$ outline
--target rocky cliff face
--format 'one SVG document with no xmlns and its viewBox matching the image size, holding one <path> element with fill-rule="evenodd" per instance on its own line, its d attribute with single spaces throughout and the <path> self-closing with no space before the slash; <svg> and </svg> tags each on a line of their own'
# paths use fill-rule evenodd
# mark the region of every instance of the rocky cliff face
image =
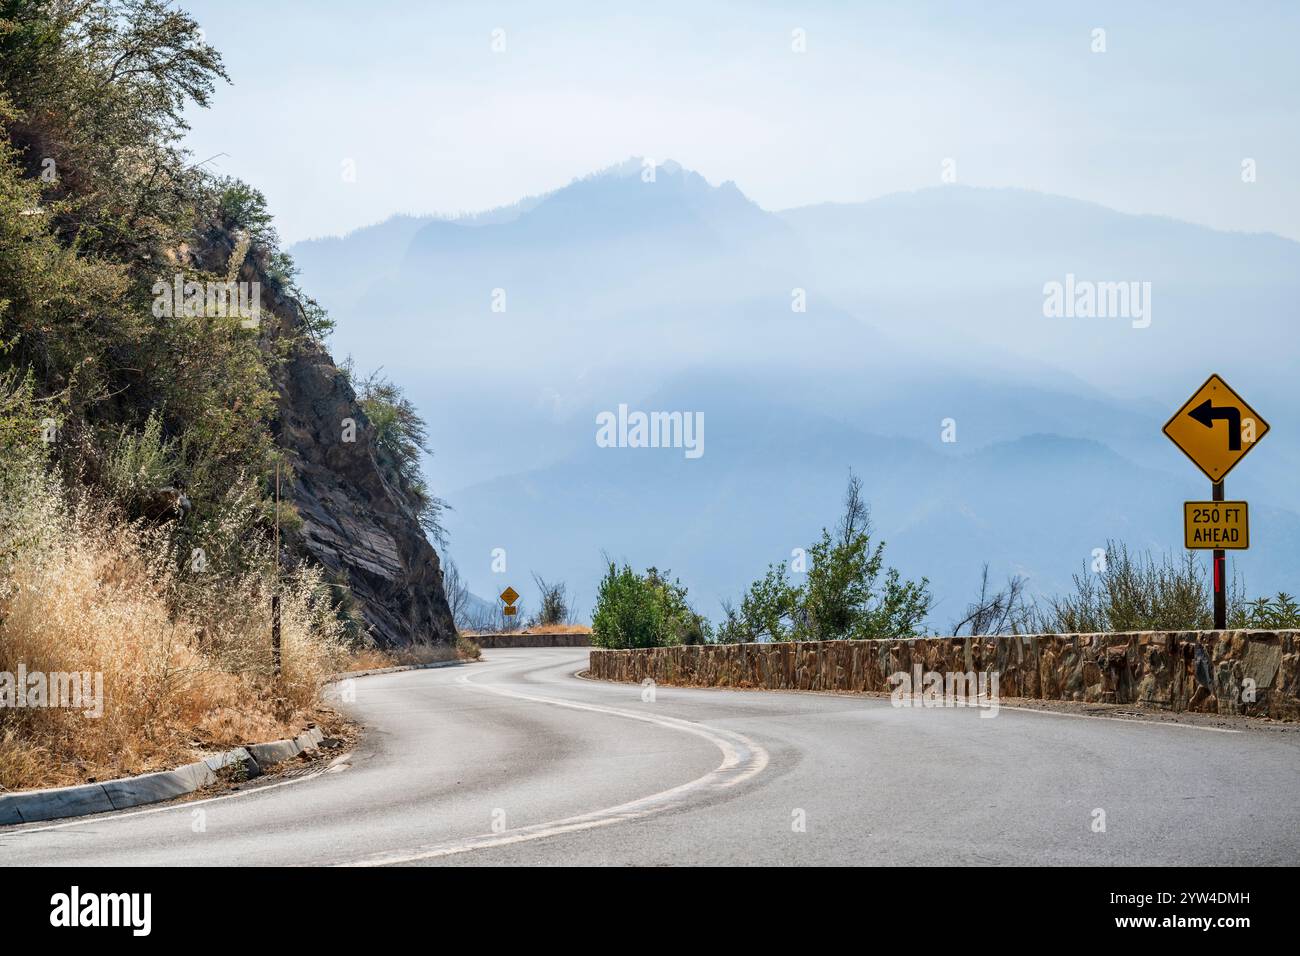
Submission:
<svg viewBox="0 0 1300 956">
<path fill-rule="evenodd" d="M 302 312 L 295 300 L 276 291 L 280 286 L 267 278 L 267 250 L 250 252 L 239 267 L 239 280 L 260 283 L 260 344 L 267 353 L 278 352 L 288 333 L 295 339 L 286 360 L 271 362 L 273 381 L 279 392 L 278 417 L 272 428 L 292 470 L 282 487 L 283 498 L 293 503 L 303 523 L 283 535 L 285 550 L 323 567 L 352 615 L 365 626 L 365 639 L 382 648 L 455 643 L 456 631 L 445 595 L 440 561 L 420 526 L 414 492 L 377 448 L 373 429 L 348 380 L 325 348 L 304 331 Z M 234 237 L 223 233 L 177 254 L 203 269 L 222 274 L 236 249 Z"/>
<path fill-rule="evenodd" d="M 296 507 L 303 525 L 285 536 L 285 545 L 320 565 L 350 596 L 354 612 L 363 621 L 373 644 L 386 648 L 454 642 L 456 633 L 445 595 L 440 561 L 419 524 L 410 487 L 379 457 L 370 423 L 347 379 L 322 346 L 309 338 L 300 343 L 275 375 L 280 394 L 277 435 L 295 475 L 282 492 Z M 289 328 L 301 328 L 297 304 L 264 291 L 263 310 L 269 308 Z"/>
</svg>

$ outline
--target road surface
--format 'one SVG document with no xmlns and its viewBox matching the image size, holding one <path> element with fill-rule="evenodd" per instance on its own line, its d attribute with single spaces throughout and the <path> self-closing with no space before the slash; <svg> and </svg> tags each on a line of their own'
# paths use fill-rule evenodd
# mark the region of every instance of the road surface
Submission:
<svg viewBox="0 0 1300 956">
<path fill-rule="evenodd" d="M 1002 864 L 1300 864 L 1300 732 L 1228 733 L 1192 726 L 1045 714 L 1004 708 L 990 720 L 974 709 L 898 709 L 881 699 L 796 693 L 659 687 L 648 701 L 639 686 L 582 680 L 585 649 L 488 650 L 479 664 L 358 678 L 350 710 L 367 728 L 358 748 L 334 769 L 251 786 L 228 796 L 69 821 L 0 829 L 0 850 L 7 864 L 64 865 Z"/>
</svg>

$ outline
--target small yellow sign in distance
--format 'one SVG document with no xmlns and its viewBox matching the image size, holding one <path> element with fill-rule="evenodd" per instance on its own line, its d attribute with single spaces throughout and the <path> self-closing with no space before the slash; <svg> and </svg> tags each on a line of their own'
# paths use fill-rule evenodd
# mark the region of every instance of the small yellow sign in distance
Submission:
<svg viewBox="0 0 1300 956">
<path fill-rule="evenodd" d="M 1240 550 L 1249 548 L 1248 504 L 1244 501 L 1186 501 L 1184 507 L 1185 547 L 1190 550 L 1207 549 Z"/>
<path fill-rule="evenodd" d="M 508 605 L 514 604 L 518 600 L 519 595 L 513 588 L 508 586 L 500 595 L 500 599 Z"/>
<path fill-rule="evenodd" d="M 1211 375 L 1207 380 L 1165 425 L 1163 431 L 1212 482 L 1219 482 L 1255 445 L 1269 430 L 1268 424 L 1217 375 Z"/>
<path fill-rule="evenodd" d="M 514 605 L 508 605 L 503 608 L 503 613 L 507 616 L 511 616 L 516 615 L 518 610 Z"/>
</svg>

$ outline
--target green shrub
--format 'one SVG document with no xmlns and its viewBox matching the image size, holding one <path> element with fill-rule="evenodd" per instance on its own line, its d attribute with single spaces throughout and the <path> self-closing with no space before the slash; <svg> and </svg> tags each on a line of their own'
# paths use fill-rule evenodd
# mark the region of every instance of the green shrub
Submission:
<svg viewBox="0 0 1300 956">
<path fill-rule="evenodd" d="M 626 564 L 619 568 L 611 562 L 599 588 L 592 623 L 592 644 L 599 647 L 625 648 L 707 643 L 713 638 L 708 620 L 693 610 L 687 602 L 687 589 L 677 580 L 653 567 L 643 576 L 636 573 Z"/>
<path fill-rule="evenodd" d="M 213 188 L 216 198 L 216 209 L 218 221 L 222 230 L 231 234 L 246 233 L 251 240 L 263 246 L 272 247 L 278 244 L 278 238 L 272 224 L 273 218 L 270 213 L 263 193 L 238 179 L 223 177 L 215 182 Z"/>
<path fill-rule="evenodd" d="M 664 643 L 664 618 L 662 606 L 650 584 L 625 564 L 621 569 L 610 563 L 606 574 L 599 586 L 592 622 L 592 644 L 599 647 L 622 648 L 659 646 Z"/>
<path fill-rule="evenodd" d="M 47 453 L 42 437 L 47 420 L 57 430 L 58 420 L 52 417 L 49 409 L 39 409 L 34 399 L 34 385 L 31 373 L 21 374 L 16 370 L 0 371 L 0 451 L 0 475 L 23 472 Z"/>
<path fill-rule="evenodd" d="M 1253 601 L 1237 601 L 1230 610 L 1229 625 L 1236 628 L 1275 630 L 1300 628 L 1300 603 L 1291 595 L 1285 592 L 1278 592 L 1275 597 L 1261 597 Z"/>
<path fill-rule="evenodd" d="M 120 429 L 116 443 L 109 451 L 105 464 L 104 480 L 110 490 L 126 503 L 139 501 L 172 484 L 180 471 L 175 442 L 164 438 L 160 418 L 151 411 L 141 431 L 134 431 L 125 427 Z"/>
<path fill-rule="evenodd" d="M 422 455 L 432 453 L 428 445 L 427 426 L 412 403 L 398 386 L 377 371 L 362 379 L 355 378 L 349 362 L 344 364 L 344 371 L 355 388 L 359 402 L 369 420 L 376 449 L 381 463 L 392 477 L 405 484 L 415 498 L 418 520 L 433 541 L 445 547 L 446 535 L 442 522 L 442 514 L 447 505 L 443 500 L 431 494 L 423 477 L 421 462 Z"/>
<path fill-rule="evenodd" d="M 1074 592 L 1045 600 L 1037 616 L 1037 630 L 1043 633 L 1089 633 L 1152 630 L 1185 630 L 1213 628 L 1212 595 L 1203 570 L 1195 554 L 1187 551 L 1182 557 L 1166 554 L 1157 559 L 1149 553 L 1130 555 L 1126 544 L 1107 540 L 1104 563 L 1098 572 L 1087 568 L 1073 576 Z"/>
<path fill-rule="evenodd" d="M 710 622 L 691 608 L 687 600 L 687 590 L 678 579 L 669 578 L 669 571 L 661 572 L 652 566 L 646 573 L 645 581 L 652 593 L 661 613 L 663 629 L 660 643 L 672 645 L 681 644 L 701 644 L 710 642 L 713 636 Z"/>
</svg>

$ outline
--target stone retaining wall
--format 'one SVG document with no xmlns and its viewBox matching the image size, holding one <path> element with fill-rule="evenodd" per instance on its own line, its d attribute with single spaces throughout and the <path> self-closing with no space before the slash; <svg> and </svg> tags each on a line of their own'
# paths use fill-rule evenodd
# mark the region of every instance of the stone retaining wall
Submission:
<svg viewBox="0 0 1300 956">
<path fill-rule="evenodd" d="M 1300 720 L 1300 631 L 1209 631 L 951 638 L 943 637 L 902 640 L 684 646 L 622 650 L 593 649 L 590 653 L 589 675 L 606 680 L 704 686 L 890 692 L 890 674 L 912 672 L 917 664 L 926 672 L 997 672 L 999 697 L 1133 704 L 1166 710 L 1261 716 L 1289 720 Z"/>
<path fill-rule="evenodd" d="M 586 647 L 590 645 L 590 636 L 582 631 L 572 633 L 554 633 L 534 634 L 514 633 L 469 635 L 469 639 L 475 642 L 483 649 L 554 647 Z"/>
</svg>

